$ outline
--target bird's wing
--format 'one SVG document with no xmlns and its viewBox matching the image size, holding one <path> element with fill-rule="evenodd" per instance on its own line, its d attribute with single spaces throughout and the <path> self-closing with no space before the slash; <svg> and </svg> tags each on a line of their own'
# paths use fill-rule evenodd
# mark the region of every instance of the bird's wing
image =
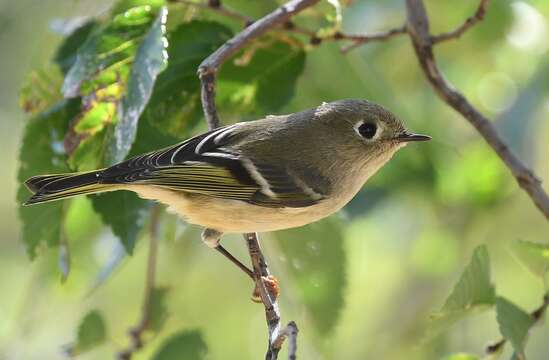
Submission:
<svg viewBox="0 0 549 360">
<path fill-rule="evenodd" d="M 303 207 L 313 205 L 322 199 L 323 195 L 308 186 L 282 166 L 258 163 L 231 147 L 237 140 L 239 132 L 234 131 L 240 124 L 235 124 L 210 131 L 179 144 L 130 159 L 106 169 L 99 174 L 100 182 L 131 184 L 146 184 L 175 190 L 201 194 L 226 199 L 239 200 L 265 207 Z"/>
</svg>

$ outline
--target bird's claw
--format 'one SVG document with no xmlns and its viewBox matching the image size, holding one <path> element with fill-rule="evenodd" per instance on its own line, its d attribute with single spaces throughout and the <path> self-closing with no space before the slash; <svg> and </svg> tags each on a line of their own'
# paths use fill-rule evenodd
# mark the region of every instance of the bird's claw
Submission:
<svg viewBox="0 0 549 360">
<path fill-rule="evenodd" d="M 280 290 L 277 278 L 272 275 L 262 276 L 261 280 L 271 298 L 275 301 L 277 300 L 280 294 Z M 251 299 L 254 302 L 258 303 L 262 303 L 262 301 L 259 286 L 258 288 L 258 283 L 256 283 Z"/>
</svg>

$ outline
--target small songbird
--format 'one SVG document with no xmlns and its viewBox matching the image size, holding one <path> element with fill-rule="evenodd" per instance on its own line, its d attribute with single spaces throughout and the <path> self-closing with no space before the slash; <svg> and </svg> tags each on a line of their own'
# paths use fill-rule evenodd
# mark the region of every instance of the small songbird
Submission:
<svg viewBox="0 0 549 360">
<path fill-rule="evenodd" d="M 222 233 L 246 233 L 271 231 L 301 226 L 321 219 L 337 211 L 350 201 L 368 179 L 400 149 L 409 142 L 430 140 L 429 136 L 410 133 L 393 114 L 381 106 L 365 100 L 342 100 L 323 104 L 315 108 L 290 115 L 271 116 L 255 121 L 238 123 L 213 130 L 172 146 L 135 157 L 110 167 L 90 172 L 35 176 L 26 181 L 26 185 L 34 194 L 25 204 L 30 205 L 79 195 L 119 190 L 133 191 L 143 198 L 155 200 L 166 205 L 187 221 L 205 227 L 202 238 L 210 247 L 217 247 Z"/>
</svg>

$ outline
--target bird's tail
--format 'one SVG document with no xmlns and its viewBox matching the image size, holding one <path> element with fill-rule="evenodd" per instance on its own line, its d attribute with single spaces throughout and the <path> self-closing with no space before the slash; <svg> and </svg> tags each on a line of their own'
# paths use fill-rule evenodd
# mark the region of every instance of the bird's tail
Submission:
<svg viewBox="0 0 549 360">
<path fill-rule="evenodd" d="M 33 193 L 32 197 L 27 200 L 24 205 L 29 205 L 57 200 L 83 194 L 92 194 L 107 191 L 116 190 L 115 184 L 101 183 L 98 175 L 102 170 L 97 171 L 74 173 L 35 176 L 24 182 L 27 187 Z"/>
</svg>

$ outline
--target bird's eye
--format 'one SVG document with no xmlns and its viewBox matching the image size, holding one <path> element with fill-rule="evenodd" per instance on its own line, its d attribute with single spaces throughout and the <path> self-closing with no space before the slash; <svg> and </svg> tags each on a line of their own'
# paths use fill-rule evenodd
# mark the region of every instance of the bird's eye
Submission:
<svg viewBox="0 0 549 360">
<path fill-rule="evenodd" d="M 363 123 L 358 127 L 358 131 L 361 136 L 367 139 L 372 139 L 375 135 L 377 131 L 377 126 L 373 123 Z"/>
</svg>

